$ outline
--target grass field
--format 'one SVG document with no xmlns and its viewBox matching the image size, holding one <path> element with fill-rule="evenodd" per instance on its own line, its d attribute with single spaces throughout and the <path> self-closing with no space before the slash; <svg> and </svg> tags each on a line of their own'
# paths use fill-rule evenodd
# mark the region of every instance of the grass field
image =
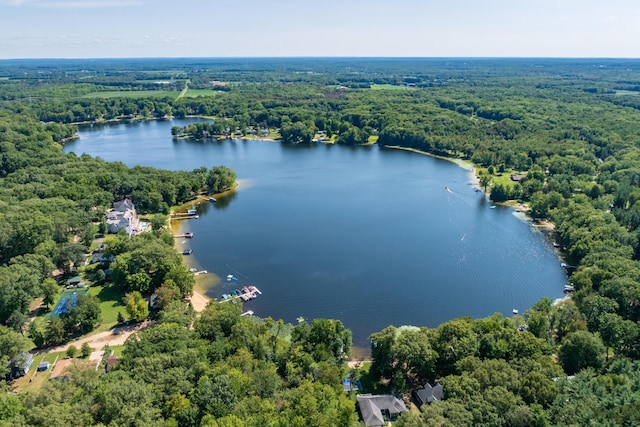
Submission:
<svg viewBox="0 0 640 427">
<path fill-rule="evenodd" d="M 101 324 L 97 331 L 107 330 L 117 322 L 118 312 L 122 312 L 122 314 L 126 316 L 126 308 L 122 302 L 124 296 L 124 292 L 114 286 L 98 286 L 94 285 L 89 288 L 89 295 L 95 295 L 100 301 L 101 316 L 100 321 Z"/>
<path fill-rule="evenodd" d="M 190 98 L 199 97 L 205 97 L 216 96 L 219 92 L 215 90 L 205 89 L 188 89 L 184 97 L 192 97 Z"/>
<path fill-rule="evenodd" d="M 145 90 L 139 91 L 116 91 L 94 92 L 87 94 L 82 97 L 87 98 L 130 98 L 134 99 L 151 97 L 160 98 L 166 97 L 173 98 L 177 98 L 180 92 L 176 91 Z"/>
<path fill-rule="evenodd" d="M 618 96 L 622 96 L 627 95 L 636 96 L 640 95 L 640 91 L 619 90 L 618 90 L 617 89 L 615 95 Z"/>
<path fill-rule="evenodd" d="M 359 371 L 360 375 L 360 379 L 362 387 L 361 393 L 384 394 L 389 393 L 389 387 L 385 385 L 379 383 L 369 372 L 371 366 L 371 362 L 364 362 Z"/>
<path fill-rule="evenodd" d="M 402 85 L 381 84 L 372 84 L 370 88 L 372 90 L 405 90 L 412 89 L 412 88 Z"/>
</svg>

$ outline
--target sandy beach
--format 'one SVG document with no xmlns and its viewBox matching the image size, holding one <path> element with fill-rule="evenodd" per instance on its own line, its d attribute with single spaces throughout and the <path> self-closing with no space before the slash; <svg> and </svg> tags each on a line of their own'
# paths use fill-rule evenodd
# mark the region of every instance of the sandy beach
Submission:
<svg viewBox="0 0 640 427">
<path fill-rule="evenodd" d="M 191 295 L 190 301 L 193 307 L 196 312 L 200 312 L 204 310 L 211 299 L 208 297 L 199 292 L 194 290 L 192 297 Z"/>
</svg>

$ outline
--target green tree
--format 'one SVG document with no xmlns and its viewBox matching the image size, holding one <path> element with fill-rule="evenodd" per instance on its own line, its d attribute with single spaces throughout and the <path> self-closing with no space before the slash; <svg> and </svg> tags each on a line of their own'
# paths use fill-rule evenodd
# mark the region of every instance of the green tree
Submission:
<svg viewBox="0 0 640 427">
<path fill-rule="evenodd" d="M 18 311 L 14 311 L 9 317 L 6 321 L 6 325 L 10 327 L 19 333 L 24 334 L 24 325 L 30 317 L 26 314 Z"/>
<path fill-rule="evenodd" d="M 87 342 L 84 342 L 81 347 L 80 351 L 83 358 L 88 358 L 91 354 L 93 351 L 93 350 Z"/>
<path fill-rule="evenodd" d="M 190 271 L 183 265 L 176 265 L 169 270 L 165 276 L 165 281 L 170 280 L 176 286 L 180 293 L 181 297 L 188 297 L 193 293 L 193 289 L 195 285 L 195 278 L 194 274 Z"/>
<path fill-rule="evenodd" d="M 587 367 L 598 369 L 603 366 L 605 358 L 605 348 L 601 339 L 597 336 L 587 331 L 577 331 L 569 334 L 563 341 L 558 353 L 558 357 L 566 373 L 572 375 Z"/>
<path fill-rule="evenodd" d="M 435 365 L 438 355 L 431 347 L 427 329 L 400 329 L 400 330 L 392 345 L 390 357 L 394 360 L 394 366 L 402 371 L 403 375 L 415 385 L 422 385 L 426 382 L 435 380 Z"/>
<path fill-rule="evenodd" d="M 76 295 L 75 305 L 73 305 L 65 312 L 60 314 L 60 318 L 63 322 L 65 330 L 68 335 L 79 333 L 84 334 L 93 330 L 99 321 L 101 312 L 99 300 L 94 296 L 80 293 Z"/>
<path fill-rule="evenodd" d="M 220 193 L 231 189 L 235 186 L 237 175 L 231 168 L 224 166 L 214 166 L 208 173 L 206 177 L 206 184 L 210 193 Z"/>
<path fill-rule="evenodd" d="M 27 350 L 28 346 L 27 340 L 20 334 L 11 329 L 4 326 L 0 326 L 0 372 L 3 372 L 5 375 L 8 374 L 8 367 L 9 361 L 19 354 Z"/>
<path fill-rule="evenodd" d="M 37 325 L 35 321 L 30 323 L 28 333 L 29 338 L 33 341 L 36 348 L 42 347 L 45 343 L 45 336 Z"/>
<path fill-rule="evenodd" d="M 148 317 L 149 313 L 148 305 L 146 300 L 139 291 L 135 291 L 130 293 L 125 294 L 124 301 L 123 301 L 126 306 L 126 309 L 130 319 L 136 322 L 140 322 L 144 320 Z"/>
<path fill-rule="evenodd" d="M 479 183 L 480 185 L 486 193 L 487 188 L 490 184 L 492 179 L 490 174 L 482 174 L 480 177 Z"/>
<path fill-rule="evenodd" d="M 78 349 L 73 345 L 71 345 L 67 348 L 66 353 L 67 357 L 72 358 L 73 358 L 77 355 L 78 351 Z"/>
<path fill-rule="evenodd" d="M 60 318 L 56 317 L 50 317 L 46 324 L 44 333 L 45 341 L 47 345 L 56 345 L 61 343 L 65 341 L 67 334 L 65 330 L 65 326 L 63 322 Z"/>
<path fill-rule="evenodd" d="M 44 296 L 43 303 L 48 307 L 54 303 L 56 298 L 59 293 L 59 287 L 57 283 L 54 279 L 48 278 L 43 281 L 41 286 L 42 290 Z"/>
</svg>

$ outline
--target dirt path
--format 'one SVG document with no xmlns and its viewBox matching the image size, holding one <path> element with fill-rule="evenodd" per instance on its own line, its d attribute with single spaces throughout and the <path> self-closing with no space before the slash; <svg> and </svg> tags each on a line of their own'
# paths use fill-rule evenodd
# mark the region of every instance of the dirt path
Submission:
<svg viewBox="0 0 640 427">
<path fill-rule="evenodd" d="M 72 345 L 79 349 L 85 342 L 89 344 L 90 347 L 96 350 L 100 350 L 106 345 L 112 346 L 123 345 L 128 337 L 135 333 L 151 327 L 154 322 L 146 321 L 143 323 L 118 327 L 108 331 L 102 332 L 72 341 L 63 345 L 46 349 L 37 353 L 48 353 L 65 351 Z"/>
</svg>

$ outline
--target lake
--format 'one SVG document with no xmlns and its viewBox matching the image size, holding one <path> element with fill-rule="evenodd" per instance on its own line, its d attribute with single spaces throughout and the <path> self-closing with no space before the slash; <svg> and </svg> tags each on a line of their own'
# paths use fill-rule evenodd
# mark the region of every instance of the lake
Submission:
<svg viewBox="0 0 640 427">
<path fill-rule="evenodd" d="M 172 139 L 170 126 L 183 126 L 196 119 L 141 122 L 80 128 L 79 139 L 66 145 L 65 152 L 85 153 L 108 160 L 178 170 L 227 165 L 235 170 L 241 182 L 238 190 L 219 202 L 198 204 L 200 219 L 189 221 L 185 229 L 194 233 L 194 239 L 185 240 L 182 247 L 193 249 L 193 263 L 223 278 L 232 273 L 238 282 L 222 282 L 207 291 L 213 297 L 248 284 L 257 286 L 264 294 L 244 306 L 258 315 L 295 323 L 297 318 L 338 318 L 353 331 L 355 345 L 368 346 L 368 335 L 390 325 L 434 326 L 460 316 L 483 317 L 498 312 L 509 316 L 514 308 L 522 313 L 541 297 L 561 298 L 568 278 L 547 236 L 509 207 L 493 206 L 482 193 L 473 191 L 472 173 L 448 161 L 400 150 L 382 149 L 376 146 L 354 147 L 328 145 L 294 146 L 275 142 L 235 140 L 204 142 Z"/>
</svg>

